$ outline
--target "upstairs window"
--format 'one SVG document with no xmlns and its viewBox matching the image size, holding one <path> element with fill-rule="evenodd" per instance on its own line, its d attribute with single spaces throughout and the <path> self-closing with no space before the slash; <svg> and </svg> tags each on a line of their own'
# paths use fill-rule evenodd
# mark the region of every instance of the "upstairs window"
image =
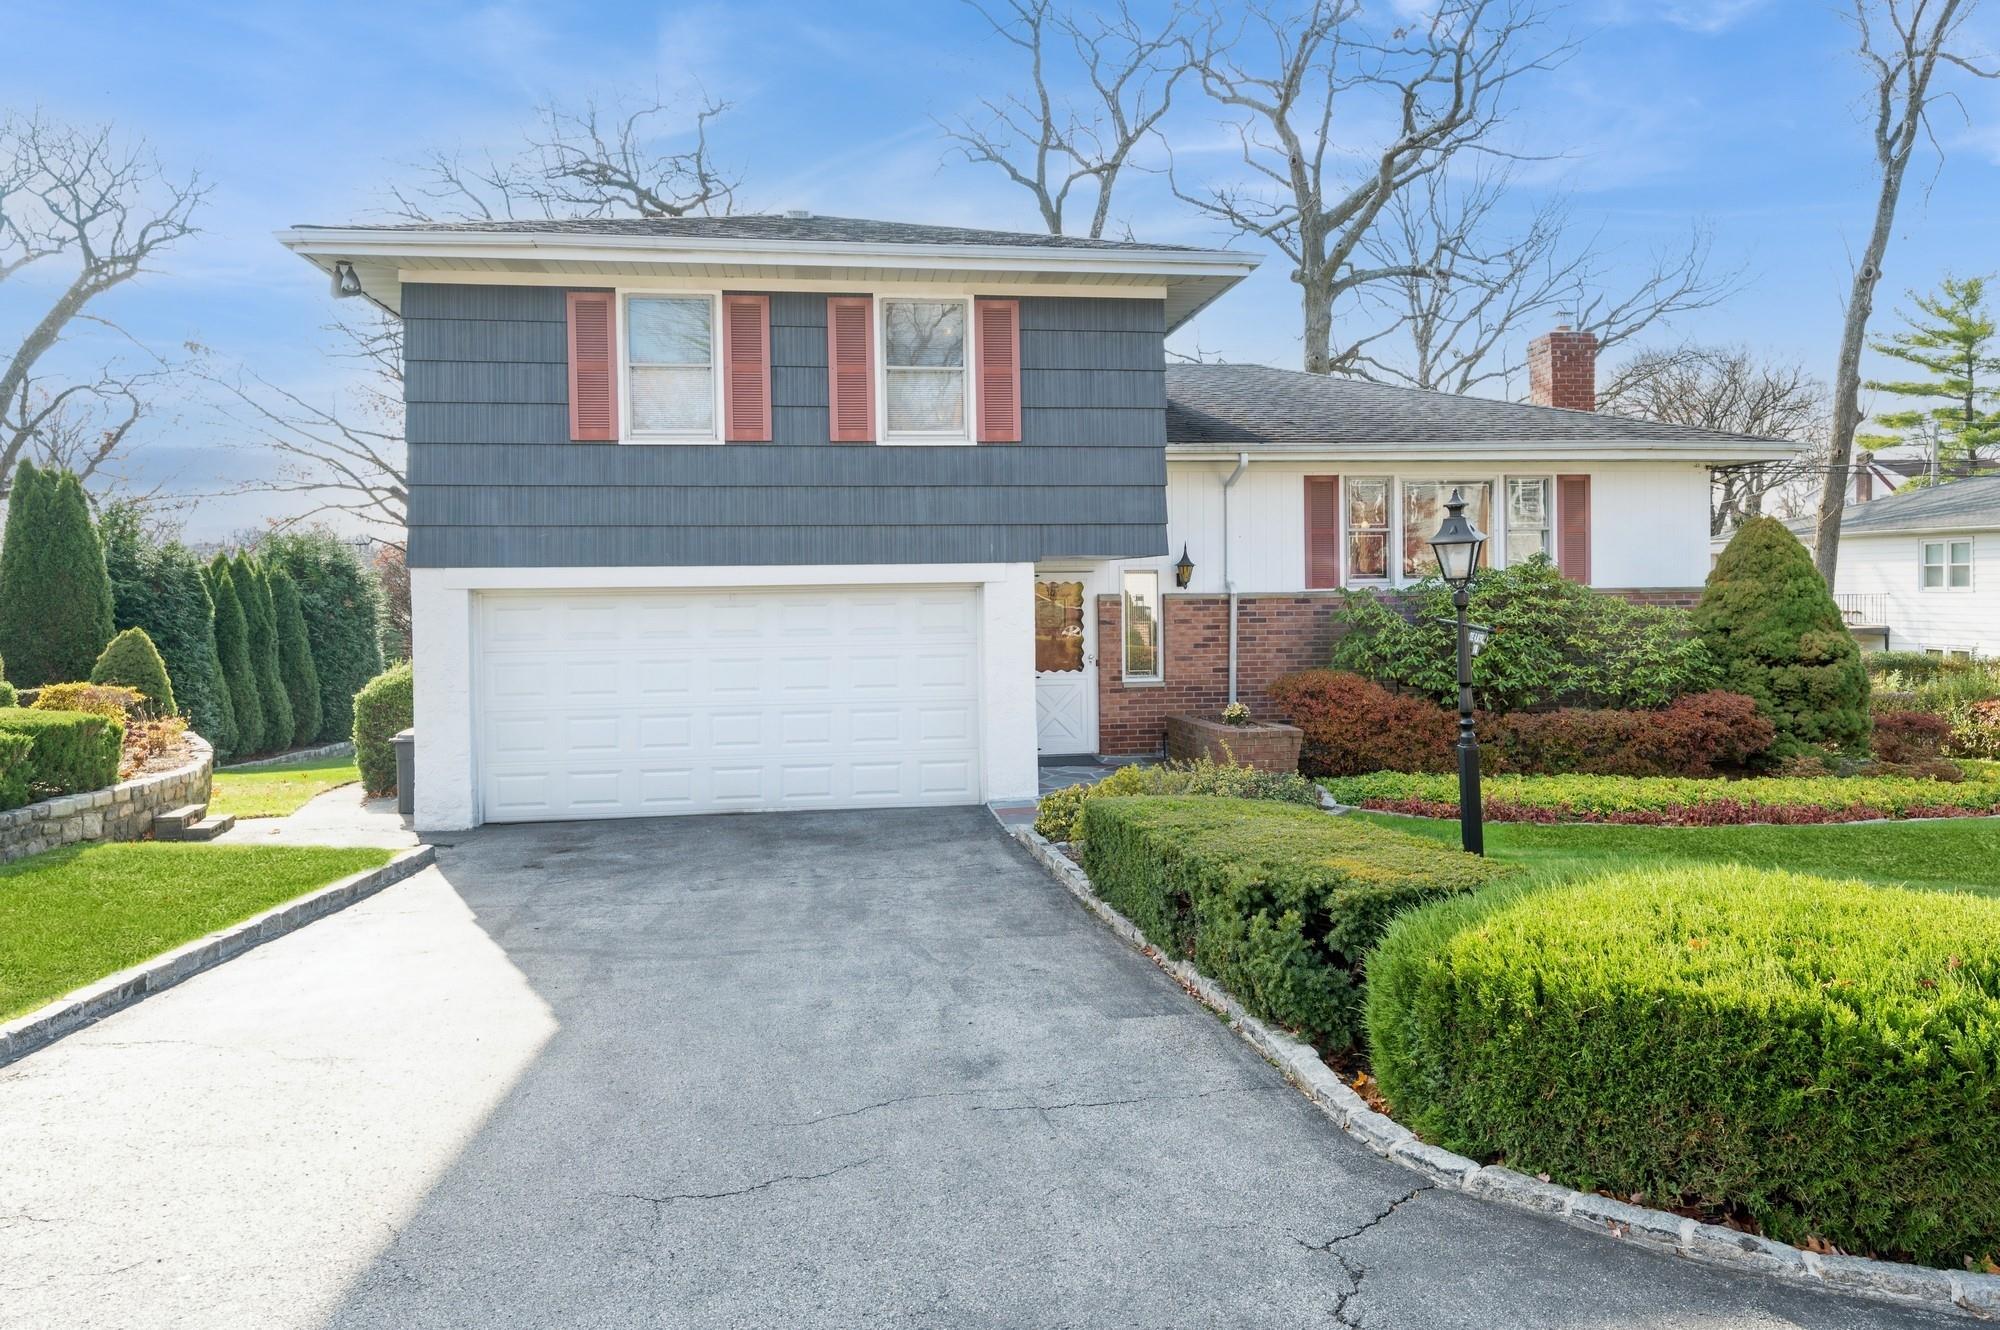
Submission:
<svg viewBox="0 0 2000 1330">
<path fill-rule="evenodd" d="M 656 438 L 715 439 L 717 378 L 715 370 L 714 300 L 705 296 L 631 296 L 626 306 L 627 389 L 632 434 Z"/>
<path fill-rule="evenodd" d="M 967 353 L 968 301 L 961 299 L 883 299 L 882 312 L 887 436 L 905 439 L 967 440 Z"/>
<path fill-rule="evenodd" d="M 1966 589 L 1972 586 L 1972 540 L 1967 540 L 1923 542 L 1920 585 L 1924 589 Z"/>
</svg>

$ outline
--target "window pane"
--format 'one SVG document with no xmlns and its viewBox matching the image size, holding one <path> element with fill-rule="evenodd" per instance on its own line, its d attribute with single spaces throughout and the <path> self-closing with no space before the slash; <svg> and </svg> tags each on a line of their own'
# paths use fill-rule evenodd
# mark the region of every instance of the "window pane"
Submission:
<svg viewBox="0 0 2000 1330">
<path fill-rule="evenodd" d="M 640 432 L 709 433 L 713 430 L 713 378 L 709 368 L 666 368 L 635 366 L 630 372 L 630 403 L 634 430 Z"/>
<path fill-rule="evenodd" d="M 1403 574 L 1407 579 L 1423 577 L 1437 573 L 1436 560 L 1429 543 L 1446 517 L 1445 506 L 1453 489 L 1460 489 L 1466 502 L 1465 516 L 1476 528 L 1490 536 L 1492 529 L 1492 485 L 1487 482 L 1453 482 L 1405 481 L 1404 485 Z M 1491 566 L 1491 541 L 1481 548 L 1479 567 Z"/>
<path fill-rule="evenodd" d="M 1129 679 L 1148 679 L 1160 677 L 1159 579 L 1157 573 L 1150 571 L 1132 571 L 1124 574 L 1123 589 L 1124 676 Z"/>
<path fill-rule="evenodd" d="M 1509 511 L 1508 516 L 1510 529 L 1544 529 L 1547 525 L 1546 482 L 1541 479 L 1515 479 L 1508 482 Z"/>
<path fill-rule="evenodd" d="M 915 432 L 962 433 L 964 428 L 964 379 L 962 369 L 894 369 L 887 374 L 888 429 L 892 432 Z"/>
<path fill-rule="evenodd" d="M 1526 530 L 1510 526 L 1506 540 L 1508 565 L 1516 566 L 1539 554 L 1548 554 L 1548 532 L 1544 530 Z"/>
<path fill-rule="evenodd" d="M 884 306 L 887 365 L 896 366 L 962 367 L 964 363 L 965 306 L 959 301 L 887 301 Z"/>
<path fill-rule="evenodd" d="M 708 366 L 711 362 L 711 302 L 705 298 L 635 298 L 628 303 L 628 339 L 632 364 Z"/>
<path fill-rule="evenodd" d="M 1350 531 L 1349 560 L 1350 577 L 1356 579 L 1386 579 L 1389 574 L 1388 560 L 1389 538 L 1386 531 L 1363 532 Z"/>
<path fill-rule="evenodd" d="M 1350 528 L 1361 528 L 1386 530 L 1389 524 L 1388 503 L 1388 482 L 1384 480 L 1352 479 L 1347 482 L 1348 496 L 1348 521 Z"/>
<path fill-rule="evenodd" d="M 1925 588 L 1938 588 L 1944 585 L 1944 570 L 1941 566 L 1934 564 L 1926 564 L 1922 570 L 1922 581 L 1921 585 Z"/>
<path fill-rule="evenodd" d="M 1949 569 L 1949 585 L 1953 588 L 1968 588 L 1971 584 L 1971 569 L 1969 564 L 1953 563 Z"/>
<path fill-rule="evenodd" d="M 1927 543 L 1923 545 L 1922 562 L 1926 565 L 1942 564 L 1944 560 L 1944 545 L 1940 543 Z"/>
</svg>

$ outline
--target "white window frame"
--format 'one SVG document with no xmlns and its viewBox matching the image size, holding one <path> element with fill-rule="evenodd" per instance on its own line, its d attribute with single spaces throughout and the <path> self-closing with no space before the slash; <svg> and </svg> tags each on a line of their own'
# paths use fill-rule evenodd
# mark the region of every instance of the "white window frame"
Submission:
<svg viewBox="0 0 2000 1330">
<path fill-rule="evenodd" d="M 724 442 L 723 357 L 723 331 L 721 325 L 721 293 L 719 289 L 620 288 L 614 288 L 617 330 L 619 430 L 621 443 L 640 445 L 719 445 Z M 630 377 L 631 365 L 628 332 L 628 306 L 634 298 L 707 299 L 710 304 L 712 427 L 709 431 L 642 431 L 636 428 L 631 409 Z"/>
<path fill-rule="evenodd" d="M 1165 607 L 1161 573 L 1157 567 L 1146 566 L 1123 569 L 1119 576 L 1120 619 L 1119 628 L 1120 679 L 1126 685 L 1158 685 L 1164 683 Z M 1131 669 L 1128 652 L 1129 644 L 1128 602 L 1127 581 L 1134 577 L 1150 577 L 1153 581 L 1153 598 L 1156 632 L 1154 644 L 1155 668 L 1151 674 L 1134 674 Z"/>
<path fill-rule="evenodd" d="M 877 439 L 881 444 L 895 446 L 959 446 L 976 444 L 975 395 L 976 355 L 975 296 L 958 291 L 897 291 L 873 294 L 875 353 L 874 375 L 877 410 Z M 893 432 L 889 429 L 887 305 L 892 302 L 960 303 L 964 311 L 964 348 L 962 377 L 964 429 L 957 432 Z"/>
<path fill-rule="evenodd" d="M 1397 534 L 1398 511 L 1400 503 L 1398 479 L 1394 474 L 1376 473 L 1341 474 L 1341 498 L 1339 515 L 1342 585 L 1363 588 L 1394 587 L 1400 558 L 1400 544 Z M 1385 575 L 1381 577 L 1365 577 L 1354 574 L 1349 513 L 1350 484 L 1381 482 L 1385 487 Z"/>
<path fill-rule="evenodd" d="M 1919 541 L 1918 588 L 1920 592 L 1970 592 L 1974 587 L 1975 547 L 1973 538 L 1968 536 Z M 1959 565 L 1965 569 L 1966 581 L 1961 587 L 1951 584 L 1951 570 Z M 1937 586 L 1926 585 L 1926 575 L 1933 566 L 1940 570 L 1941 580 Z M 1961 563 L 1952 558 L 1952 547 L 1960 545 L 1965 547 L 1965 558 Z M 1933 547 L 1941 550 L 1941 560 L 1936 564 L 1931 564 L 1928 553 Z"/>
<path fill-rule="evenodd" d="M 1545 474 L 1510 474 L 1500 478 L 1498 494 L 1500 501 L 1495 506 L 1495 525 L 1501 529 L 1491 538 L 1500 555 L 1492 564 L 1496 569 L 1511 566 L 1509 547 L 1512 531 L 1510 487 L 1517 481 L 1537 481 L 1543 486 L 1544 504 L 1544 547 L 1542 551 L 1552 562 L 1556 556 L 1556 486 L 1554 476 Z"/>
<path fill-rule="evenodd" d="M 1419 474 L 1394 477 L 1394 496 L 1392 560 L 1392 583 L 1399 588 L 1415 586 L 1430 574 L 1408 575 L 1403 572 L 1404 529 L 1406 508 L 1404 490 L 1406 484 L 1438 484 L 1448 488 L 1472 484 L 1487 484 L 1494 498 L 1492 522 L 1495 529 L 1486 533 L 1487 568 L 1503 568 L 1506 526 L 1504 476 L 1459 473 L 1440 477 Z"/>
</svg>

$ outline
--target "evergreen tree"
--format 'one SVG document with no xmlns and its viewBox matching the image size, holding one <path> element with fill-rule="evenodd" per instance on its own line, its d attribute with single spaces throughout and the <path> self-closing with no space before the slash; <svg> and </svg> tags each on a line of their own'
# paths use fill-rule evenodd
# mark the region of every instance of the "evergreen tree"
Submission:
<svg viewBox="0 0 2000 1330">
<path fill-rule="evenodd" d="M 209 567 L 208 584 L 215 608 L 215 635 L 219 659 L 230 698 L 237 739 L 231 751 L 238 756 L 263 750 L 266 722 L 259 689 L 248 645 L 248 624 L 227 556 L 218 555 Z"/>
<path fill-rule="evenodd" d="M 1794 754 L 1807 745 L 1827 745 L 1850 751 L 1864 751 L 1870 734 L 1869 685 L 1858 647 L 1805 547 L 1777 519 L 1761 516 L 1747 520 L 1720 556 L 1694 612 L 1697 629 L 1720 670 L 1720 688 L 1751 696 L 1777 729 L 1776 756 Z"/>
<path fill-rule="evenodd" d="M 354 695 L 383 669 L 376 629 L 380 613 L 378 589 L 351 546 L 325 531 L 300 531 L 270 537 L 260 545 L 260 557 L 269 565 L 284 568 L 294 579 L 321 688 L 322 710 L 321 743 L 349 738 L 354 724 Z"/>
<path fill-rule="evenodd" d="M 1946 277 L 1938 293 L 1926 296 L 1910 293 L 1916 312 L 1903 312 L 1906 330 L 1871 343 L 1874 350 L 1922 371 L 1911 379 L 1868 381 L 1867 388 L 1912 402 L 1908 408 L 1876 415 L 1874 423 L 1895 433 L 1891 436 L 1865 436 L 1858 442 L 1875 448 L 1914 443 L 1936 451 L 1941 463 L 1979 464 L 2000 440 L 2000 349 L 1995 346 L 1996 326 L 1984 303 L 1984 279 Z"/>
<path fill-rule="evenodd" d="M 273 566 L 267 572 L 276 620 L 280 668 L 293 711 L 293 744 L 302 746 L 313 742 L 320 733 L 323 723 L 320 683 L 311 652 L 309 636 L 301 610 L 297 585 L 285 568 Z"/>
<path fill-rule="evenodd" d="M 113 592 L 116 628 L 144 628 L 165 663 L 178 708 L 194 731 L 208 740 L 220 758 L 236 752 L 237 737 L 229 691 L 224 680 L 215 640 L 214 605 L 198 558 L 177 541 L 156 542 L 147 536 L 137 513 L 128 506 L 115 504 L 106 507 L 98 522 Z"/>
<path fill-rule="evenodd" d="M 258 562 L 246 552 L 239 552 L 232 563 L 232 573 L 245 615 L 248 632 L 247 643 L 264 715 L 262 748 L 276 750 L 290 747 L 295 723 L 279 664 L 275 612 L 267 581 Z"/>
<path fill-rule="evenodd" d="M 92 525 L 87 500 L 75 475 L 66 471 L 41 471 L 23 461 L 10 496 L 4 537 L 0 537 L 0 656 L 8 660 L 15 684 L 25 687 L 84 680 L 113 634 L 112 596 L 102 546 Z"/>
<path fill-rule="evenodd" d="M 94 665 L 89 677 L 91 683 L 119 685 L 136 689 L 147 698 L 146 714 L 155 717 L 176 715 L 176 702 L 166 667 L 155 645 L 143 628 L 134 627 L 123 630 L 114 636 Z"/>
</svg>

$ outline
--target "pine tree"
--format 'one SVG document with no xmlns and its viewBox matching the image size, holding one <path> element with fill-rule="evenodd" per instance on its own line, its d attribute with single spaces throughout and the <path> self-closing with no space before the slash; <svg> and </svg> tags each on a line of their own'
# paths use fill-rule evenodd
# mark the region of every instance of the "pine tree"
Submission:
<svg viewBox="0 0 2000 1330">
<path fill-rule="evenodd" d="M 218 555 L 209 567 L 208 584 L 215 607 L 215 630 L 218 655 L 231 702 L 237 738 L 231 750 L 236 756 L 262 751 L 266 723 L 259 689 L 248 646 L 248 624 L 227 556 Z"/>
<path fill-rule="evenodd" d="M 264 716 L 262 748 L 275 751 L 291 746 L 294 717 L 279 665 L 275 613 L 268 584 L 258 563 L 246 552 L 239 552 L 232 563 L 232 572 L 246 618 L 247 643 Z"/>
<path fill-rule="evenodd" d="M 1977 466 L 2000 440 L 2000 349 L 1995 347 L 1996 325 L 1984 306 L 1984 279 L 1945 277 L 1939 292 L 1928 296 L 1909 293 L 1916 311 L 1902 313 L 1907 330 L 1871 343 L 1874 350 L 1923 371 L 1917 378 L 1867 382 L 1867 388 L 1911 401 L 1913 406 L 1875 416 L 1874 423 L 1895 433 L 1891 436 L 1863 436 L 1858 443 L 1873 447 L 1920 443 L 1928 452 L 1935 447 L 1939 461 Z"/>
<path fill-rule="evenodd" d="M 91 683 L 120 685 L 136 689 L 147 698 L 147 713 L 154 717 L 172 716 L 177 712 L 176 702 L 166 666 L 154 643 L 143 628 L 131 627 L 114 636 L 94 665 L 89 677 Z"/>
<path fill-rule="evenodd" d="M 1750 696 L 1778 730 L 1773 752 L 1784 757 L 1810 745 L 1831 746 L 1846 751 L 1864 751 L 1870 732 L 1869 685 L 1859 649 L 1806 549 L 1779 520 L 1760 515 L 1746 521 L 1720 556 L 1694 612 L 1695 625 L 1720 671 L 1720 688 Z"/>
<path fill-rule="evenodd" d="M 112 596 L 104 556 L 80 482 L 68 471 L 41 471 L 23 461 L 10 496 L 4 538 L 0 538 L 0 656 L 8 660 L 14 683 L 23 687 L 84 680 L 113 634 Z"/>
<path fill-rule="evenodd" d="M 293 710 L 293 744 L 303 746 L 314 741 L 322 729 L 321 687 L 311 650 L 296 583 L 284 568 L 275 566 L 266 569 L 276 620 L 280 668 Z"/>
<path fill-rule="evenodd" d="M 233 711 L 216 648 L 214 608 L 199 559 L 177 541 L 158 542 L 148 537 L 137 512 L 127 505 L 109 504 L 98 519 L 114 598 L 116 628 L 144 628 L 164 661 L 178 708 L 193 730 L 209 741 L 220 758 L 233 754 L 237 742 Z"/>
</svg>

